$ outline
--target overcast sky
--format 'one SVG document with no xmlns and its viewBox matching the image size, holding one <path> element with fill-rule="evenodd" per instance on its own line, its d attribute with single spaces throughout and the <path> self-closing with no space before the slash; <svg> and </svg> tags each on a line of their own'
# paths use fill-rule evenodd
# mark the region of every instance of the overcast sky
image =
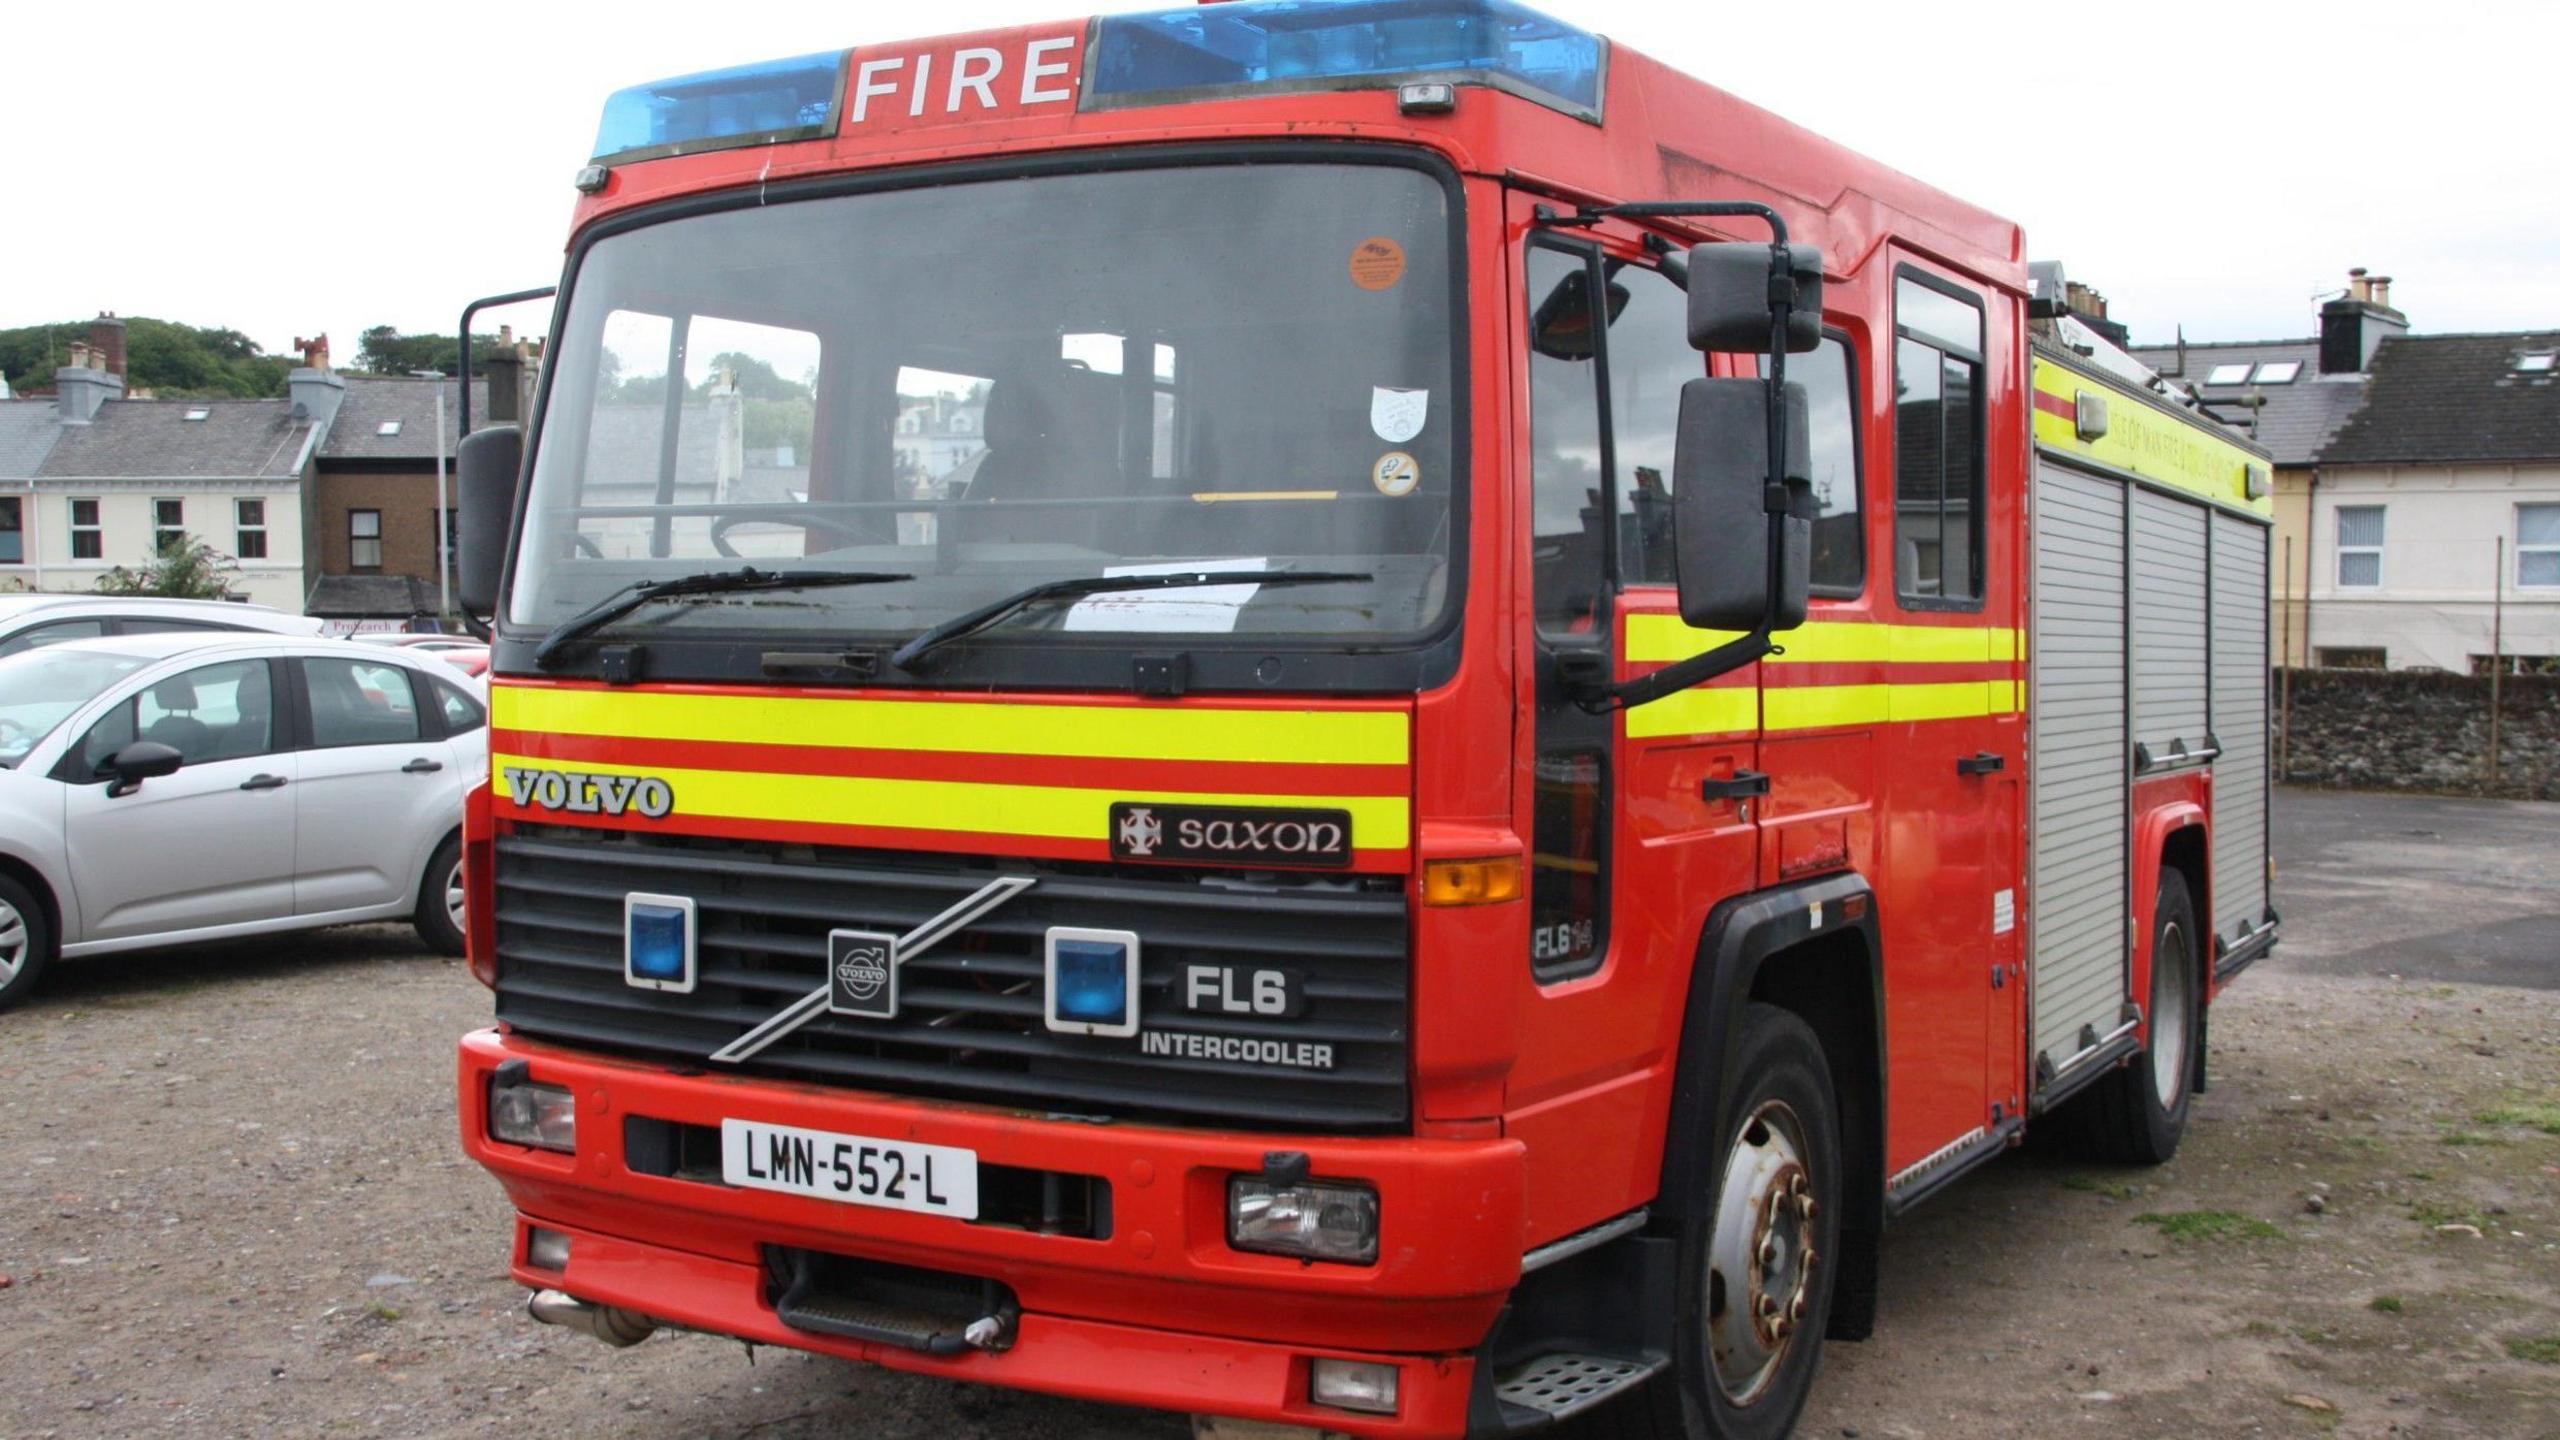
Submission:
<svg viewBox="0 0 2560 1440">
<path fill-rule="evenodd" d="M 2396 277 L 2394 300 L 2423 332 L 2560 326 L 2560 148 L 2551 144 L 2560 5 L 2544 0 L 2436 0 L 2424 5 L 2251 0 L 2193 3 L 1770 4 L 1547 0 L 1547 7 L 2026 225 L 2031 252 L 2106 292 L 2139 343 L 2308 335 L 2319 294 L 2339 290 L 2353 264 Z M 924 34 L 1059 18 L 1075 0 L 943 0 L 933 5 L 445 0 L 433 5 L 184 5 L 135 0 L 107 9 L 25 0 L 12 7 L 0 76 L 16 138 L 0 163 L 0 327 L 114 311 L 239 328 L 273 352 L 324 329 L 344 362 L 367 325 L 446 330 L 469 298 L 555 280 L 577 169 L 589 153 L 602 98 L 618 86 L 721 65 Z"/>
</svg>

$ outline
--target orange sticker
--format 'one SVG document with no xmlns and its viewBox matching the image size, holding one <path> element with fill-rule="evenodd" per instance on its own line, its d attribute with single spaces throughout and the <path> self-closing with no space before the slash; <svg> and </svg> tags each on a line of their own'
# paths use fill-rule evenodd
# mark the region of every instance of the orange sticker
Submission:
<svg viewBox="0 0 2560 1440">
<path fill-rule="evenodd" d="M 1361 289 L 1375 292 L 1387 290 L 1399 283 L 1406 270 L 1406 253 L 1398 243 L 1388 237 L 1372 237 L 1356 245 L 1350 260 L 1350 276 Z"/>
</svg>

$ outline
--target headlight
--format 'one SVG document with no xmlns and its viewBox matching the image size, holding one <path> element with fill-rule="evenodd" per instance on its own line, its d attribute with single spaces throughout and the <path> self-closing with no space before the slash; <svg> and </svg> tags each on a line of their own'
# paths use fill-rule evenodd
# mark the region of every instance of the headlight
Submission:
<svg viewBox="0 0 2560 1440">
<path fill-rule="evenodd" d="M 1370 1186 L 1337 1182 L 1301 1181 L 1282 1183 L 1260 1177 L 1238 1176 L 1230 1181 L 1229 1240 L 1234 1249 L 1353 1264 L 1373 1264 L 1378 1255 L 1380 1204 L 1376 1191 Z"/>
<path fill-rule="evenodd" d="M 563 1087 L 492 1079 L 488 1101 L 488 1131 L 492 1139 L 565 1153 L 576 1152 L 576 1128 L 573 1092 Z"/>
</svg>

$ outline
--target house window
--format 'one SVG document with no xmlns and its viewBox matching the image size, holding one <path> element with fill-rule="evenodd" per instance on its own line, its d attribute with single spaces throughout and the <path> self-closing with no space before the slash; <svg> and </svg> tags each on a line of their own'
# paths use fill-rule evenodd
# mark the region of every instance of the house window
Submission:
<svg viewBox="0 0 2560 1440">
<path fill-rule="evenodd" d="M 2381 581 L 2383 548 L 2385 533 L 2385 506 L 2342 506 L 2337 511 L 2337 583 L 2340 588 L 2377 588 Z"/>
<path fill-rule="evenodd" d="M 2519 356 L 2516 365 L 2517 372 L 2529 374 L 2548 374 L 2554 371 L 2556 362 L 2560 362 L 2560 351 L 2525 352 Z"/>
<path fill-rule="evenodd" d="M 236 522 L 236 557 L 243 560 L 268 558 L 268 548 L 264 499 L 244 499 L 235 500 Z"/>
<path fill-rule="evenodd" d="M 357 509 L 348 511 L 348 532 L 351 569 L 374 570 L 382 566 L 381 513 L 378 509 Z"/>
<path fill-rule="evenodd" d="M 2518 505 L 2517 573 L 2516 584 L 2520 587 L 2560 587 L 2560 502 Z"/>
<path fill-rule="evenodd" d="M 1922 608 L 1974 608 L 1982 598 L 1984 532 L 1982 418 L 1985 318 L 1979 301 L 1943 283 L 1906 271 L 1896 283 L 1896 442 L 1897 586 L 1901 598 Z"/>
<path fill-rule="evenodd" d="M 99 499 L 68 499 L 70 552 L 74 560 L 95 560 L 103 558 L 103 547 Z"/>
<path fill-rule="evenodd" d="M 2246 382 L 2252 370 L 2251 364 L 2244 362 L 2217 365 L 2209 372 L 2205 384 L 2217 386 L 2242 384 Z"/>
<path fill-rule="evenodd" d="M 2290 384 L 2297 378 L 2302 367 L 2299 361 L 2264 362 L 2257 366 L 2252 377 L 2256 384 Z"/>
<path fill-rule="evenodd" d="M 377 425 L 377 435 L 387 437 L 394 437 L 400 435 L 403 425 L 402 421 L 396 419 L 380 421 Z"/>
<path fill-rule="evenodd" d="M 2316 652 L 2318 665 L 2323 668 L 2377 670 L 2386 668 L 2386 651 L 2379 647 L 2321 647 Z"/>
<path fill-rule="evenodd" d="M 182 418 L 186 422 L 201 422 L 208 419 L 210 413 L 209 408 L 198 407 L 189 409 L 184 412 Z"/>
<path fill-rule="evenodd" d="M 19 564 L 24 562 L 22 498 L 16 497 L 0 497 L 0 564 Z"/>
<path fill-rule="evenodd" d="M 183 540 L 185 534 L 183 500 L 175 498 L 160 498 L 153 501 L 154 523 L 154 553 L 166 553 Z"/>
</svg>

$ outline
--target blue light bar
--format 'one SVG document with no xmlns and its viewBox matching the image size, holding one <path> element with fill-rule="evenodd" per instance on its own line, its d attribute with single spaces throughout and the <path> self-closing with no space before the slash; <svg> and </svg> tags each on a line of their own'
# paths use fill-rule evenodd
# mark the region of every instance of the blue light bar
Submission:
<svg viewBox="0 0 2560 1440">
<path fill-rule="evenodd" d="M 1601 105 L 1606 46 L 1601 38 L 1508 0 L 1236 0 L 1150 14 L 1104 17 L 1097 24 L 1087 90 L 1087 104 L 1100 107 L 1290 91 L 1381 87 L 1424 78 L 1490 85 L 1597 122 Z"/>
<path fill-rule="evenodd" d="M 599 161 L 638 159 L 771 142 L 817 138 L 834 134 L 845 52 L 833 51 L 662 80 L 617 91 L 606 102 L 594 158 Z"/>
</svg>

